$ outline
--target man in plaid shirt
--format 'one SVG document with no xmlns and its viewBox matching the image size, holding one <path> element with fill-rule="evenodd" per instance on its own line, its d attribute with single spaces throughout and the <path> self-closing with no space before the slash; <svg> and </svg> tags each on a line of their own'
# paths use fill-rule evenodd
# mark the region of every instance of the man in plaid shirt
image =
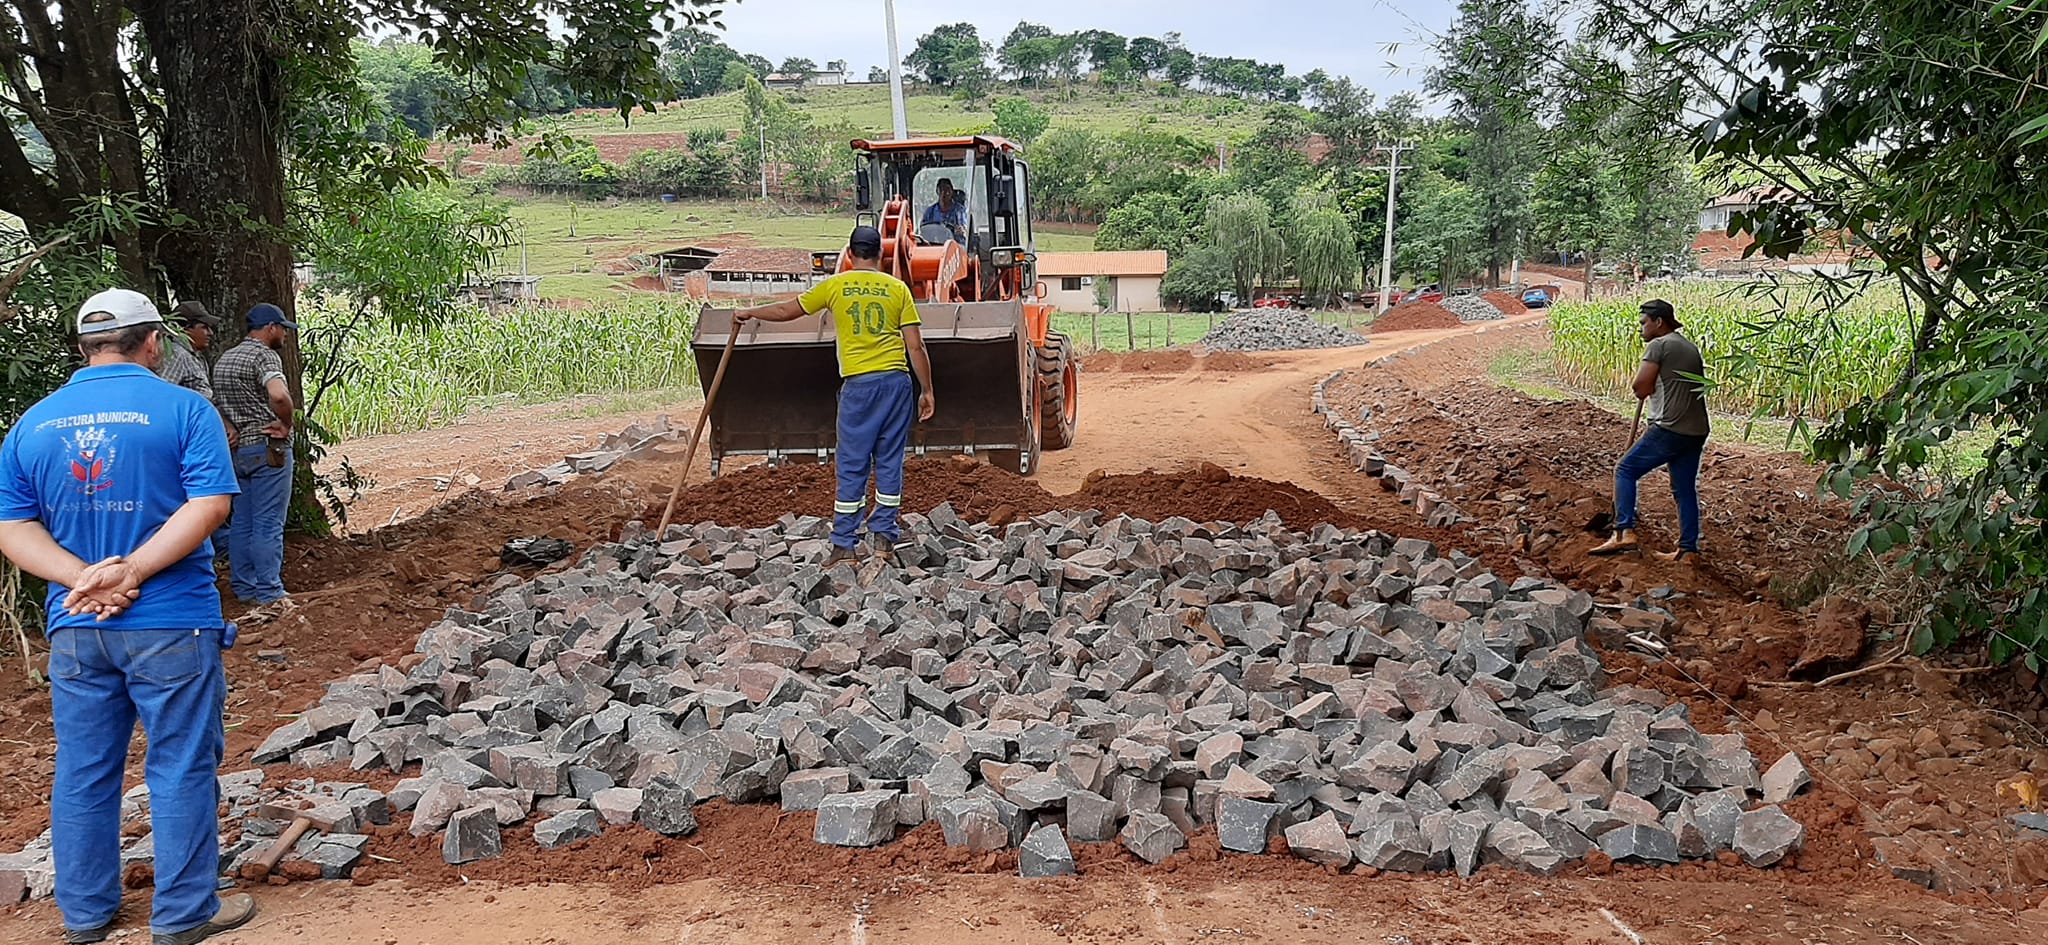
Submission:
<svg viewBox="0 0 2048 945">
<path fill-rule="evenodd" d="M 289 442 L 295 410 L 278 349 L 297 326 L 275 305 L 260 302 L 248 312 L 246 339 L 223 354 L 212 372 L 217 405 L 232 429 L 234 470 L 241 492 L 233 501 L 229 545 L 230 585 L 238 599 L 262 605 L 288 597 L 282 581 L 283 533 L 293 478 L 293 460 Z M 270 464 L 269 441 L 274 438 L 286 441 L 281 464 Z"/>
<path fill-rule="evenodd" d="M 186 301 L 173 308 L 172 319 L 182 330 L 182 337 L 166 332 L 163 360 L 154 370 L 160 378 L 200 394 L 210 402 L 215 399 L 210 376 L 212 359 L 209 353 L 212 340 L 222 326 L 221 319 L 210 314 L 198 301 Z M 229 426 L 230 443 L 233 444 L 234 430 Z"/>
</svg>

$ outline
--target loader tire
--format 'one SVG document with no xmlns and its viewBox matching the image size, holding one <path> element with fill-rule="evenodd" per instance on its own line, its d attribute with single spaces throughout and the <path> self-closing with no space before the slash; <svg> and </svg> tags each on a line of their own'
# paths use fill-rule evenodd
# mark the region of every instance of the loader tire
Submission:
<svg viewBox="0 0 2048 945">
<path fill-rule="evenodd" d="M 1060 450 L 1071 446 L 1074 439 L 1078 414 L 1078 366 L 1074 363 L 1070 339 L 1060 332 L 1048 332 L 1046 344 L 1037 351 L 1040 437 L 1040 447 L 1044 450 Z"/>
</svg>

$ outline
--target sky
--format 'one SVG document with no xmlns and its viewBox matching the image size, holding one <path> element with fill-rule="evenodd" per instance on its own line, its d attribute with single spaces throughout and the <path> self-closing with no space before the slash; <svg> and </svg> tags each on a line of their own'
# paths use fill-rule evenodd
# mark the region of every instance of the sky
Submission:
<svg viewBox="0 0 2048 945">
<path fill-rule="evenodd" d="M 922 0 L 895 0 L 901 53 L 908 56 L 918 37 L 940 25 L 964 20 L 975 24 L 984 40 L 997 45 L 1022 18 L 1062 33 L 1099 28 L 1130 36 L 1180 32 L 1187 47 L 1197 53 L 1283 63 L 1297 76 L 1319 68 L 1334 75 L 1344 75 L 1380 96 L 1421 89 L 1423 70 L 1434 61 L 1434 37 L 1450 26 L 1455 0 L 1259 0 L 1226 4 L 1215 0 L 1034 0 L 1026 4 Z M 855 76 L 863 78 L 870 66 L 887 64 L 883 0 L 742 0 L 724 7 L 726 42 L 743 52 L 763 55 L 778 63 L 794 55 L 819 62 L 847 59 Z"/>
</svg>

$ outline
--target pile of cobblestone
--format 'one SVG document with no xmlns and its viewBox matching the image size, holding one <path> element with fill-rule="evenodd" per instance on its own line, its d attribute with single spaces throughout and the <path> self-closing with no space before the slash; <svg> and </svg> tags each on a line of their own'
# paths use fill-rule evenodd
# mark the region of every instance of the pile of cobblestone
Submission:
<svg viewBox="0 0 2048 945">
<path fill-rule="evenodd" d="M 507 492 L 534 487 L 560 484 L 576 476 L 603 472 L 623 461 L 645 459 L 655 456 L 661 446 L 677 439 L 682 431 L 672 426 L 667 415 L 661 415 L 649 426 L 634 422 L 616 434 L 605 434 L 594 449 L 567 455 L 560 461 L 538 469 L 526 471 L 510 478 L 504 487 Z"/>
<path fill-rule="evenodd" d="M 325 699 L 267 738 L 255 761 L 418 770 L 386 799 L 418 836 L 439 833 L 450 864 L 499 855 L 507 825 L 533 820 L 533 841 L 550 848 L 633 823 L 672 836 L 695 831 L 694 805 L 715 797 L 814 812 L 817 842 L 856 847 L 888 843 L 904 828 L 935 821 L 948 844 L 982 851 L 1017 846 L 1025 875 L 1074 872 L 1071 843 L 1119 842 L 1148 863 L 1167 859 L 1198 831 L 1215 829 L 1225 850 L 1263 854 L 1280 839 L 1292 854 L 1325 865 L 1468 872 L 1490 861 L 1546 875 L 1597 849 L 1623 862 L 1670 863 L 1733 851 L 1752 865 L 1771 865 L 1802 845 L 1804 828 L 1776 807 L 1805 785 L 1804 767 L 1790 755 L 1762 775 L 1741 736 L 1699 733 L 1683 705 L 1631 686 L 1603 690 L 1602 664 L 1583 639 L 1594 607 L 1590 596 L 1536 579 L 1501 580 L 1475 559 L 1416 540 L 1326 526 L 1297 532 L 1272 515 L 1244 526 L 1055 512 L 1000 527 L 963 521 L 945 506 L 911 516 L 895 562 L 827 567 L 829 520 L 790 515 L 772 529 L 677 525 L 659 537 L 630 524 L 620 542 L 589 548 L 574 569 L 494 585 L 475 612 L 455 610 L 425 632 L 408 660 L 332 683 Z"/>
<path fill-rule="evenodd" d="M 1503 320 L 1506 316 L 1499 308 L 1477 296 L 1463 295 L 1446 297 L 1439 305 L 1454 314 L 1463 322 Z"/>
<path fill-rule="evenodd" d="M 281 859 L 277 868 L 291 879 L 349 879 L 367 856 L 370 826 L 391 824 L 392 807 L 384 794 L 360 782 L 321 782 L 310 777 L 266 785 L 266 771 L 252 768 L 219 777 L 221 799 L 227 815 L 222 826 L 234 839 L 221 838 L 219 867 L 222 875 L 234 876 L 277 841 L 292 821 L 265 815 L 280 809 L 304 810 L 329 829 L 307 831 Z M 50 834 L 47 830 L 17 853 L 0 855 L 0 906 L 53 896 L 55 871 Z M 153 834 L 129 828 L 150 823 L 150 791 L 140 784 L 122 796 L 122 870 L 154 866 Z"/>
<path fill-rule="evenodd" d="M 1262 351 L 1329 348 L 1366 344 L 1370 339 L 1354 331 L 1317 321 L 1310 313 L 1294 309 L 1264 308 L 1232 314 L 1200 339 L 1199 344 L 1213 350 L 1240 351 Z"/>
</svg>

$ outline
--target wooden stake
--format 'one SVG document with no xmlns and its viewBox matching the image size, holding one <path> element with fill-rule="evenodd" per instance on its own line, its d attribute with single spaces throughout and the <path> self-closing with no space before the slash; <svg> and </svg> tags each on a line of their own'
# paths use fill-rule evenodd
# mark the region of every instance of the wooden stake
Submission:
<svg viewBox="0 0 2048 945">
<path fill-rule="evenodd" d="M 705 402 L 686 448 L 685 454 L 655 534 L 658 540 L 670 522 L 680 493 L 683 489 L 693 462 L 698 443 L 703 434 L 727 369 L 735 349 L 740 323 L 736 317 L 729 331 L 727 341 L 711 384 L 707 390 Z"/>
</svg>

